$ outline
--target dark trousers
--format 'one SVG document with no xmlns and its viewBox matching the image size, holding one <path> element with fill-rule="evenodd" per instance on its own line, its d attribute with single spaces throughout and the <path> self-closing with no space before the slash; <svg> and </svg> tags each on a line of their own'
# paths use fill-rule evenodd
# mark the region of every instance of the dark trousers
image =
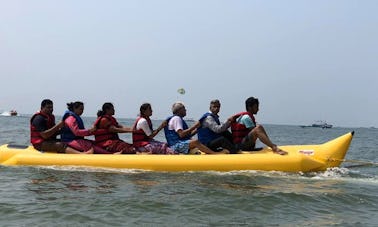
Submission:
<svg viewBox="0 0 378 227">
<path fill-rule="evenodd" d="M 217 151 L 223 148 L 224 149 L 226 149 L 230 151 L 230 153 L 236 153 L 238 149 L 236 147 L 231 141 L 232 141 L 232 135 L 229 131 L 225 131 L 221 136 L 209 142 L 207 145 L 211 150 L 216 151 Z"/>
</svg>

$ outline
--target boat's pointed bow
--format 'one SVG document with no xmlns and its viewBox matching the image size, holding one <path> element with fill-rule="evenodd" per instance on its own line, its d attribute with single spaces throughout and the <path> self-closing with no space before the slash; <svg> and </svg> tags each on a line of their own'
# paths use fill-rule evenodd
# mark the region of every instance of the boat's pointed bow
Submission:
<svg viewBox="0 0 378 227">
<path fill-rule="evenodd" d="M 341 163 L 345 156 L 348 150 L 354 134 L 354 130 L 337 138 L 320 145 L 321 149 L 321 154 L 319 154 L 326 162 L 327 168 L 332 167 L 338 167 Z"/>
</svg>

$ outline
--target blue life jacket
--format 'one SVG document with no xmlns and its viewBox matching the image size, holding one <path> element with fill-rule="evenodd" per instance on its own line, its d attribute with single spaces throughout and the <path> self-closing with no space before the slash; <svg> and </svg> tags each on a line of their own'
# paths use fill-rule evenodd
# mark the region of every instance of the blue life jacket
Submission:
<svg viewBox="0 0 378 227">
<path fill-rule="evenodd" d="M 80 137 L 75 135 L 68 126 L 65 125 L 62 129 L 61 134 L 61 141 L 64 142 L 70 142 L 76 139 L 82 139 L 85 137 Z M 63 121 L 69 117 L 70 116 L 76 117 L 75 118 L 78 124 L 79 129 L 85 129 L 83 121 L 80 116 L 79 116 L 73 112 L 68 110 L 68 111 L 65 112 L 63 116 Z"/>
<path fill-rule="evenodd" d="M 202 125 L 204 120 L 209 116 L 210 116 L 215 120 L 218 125 L 220 125 L 219 117 L 209 112 L 205 113 L 199 120 L 202 126 L 198 129 L 198 138 L 201 143 L 206 145 L 211 141 L 221 136 L 208 128 L 206 127 L 205 129 Z"/>
<path fill-rule="evenodd" d="M 167 126 L 164 127 L 164 131 L 165 135 L 168 145 L 169 146 L 171 146 L 179 142 L 179 141 L 183 141 L 187 140 L 191 138 L 191 136 L 187 136 L 183 138 L 180 138 L 179 134 L 174 130 L 169 130 L 168 126 L 169 122 L 170 121 L 172 117 L 176 116 L 178 115 L 174 115 L 172 116 L 171 116 L 166 119 L 167 121 Z M 188 125 L 186 123 L 183 119 L 184 118 L 180 117 L 181 121 L 182 121 L 183 129 L 184 130 L 188 129 Z"/>
</svg>

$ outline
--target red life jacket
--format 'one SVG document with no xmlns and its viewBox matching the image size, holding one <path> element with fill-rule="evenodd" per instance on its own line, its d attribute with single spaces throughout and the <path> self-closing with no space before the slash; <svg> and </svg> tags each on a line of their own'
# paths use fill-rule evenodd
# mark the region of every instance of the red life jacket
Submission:
<svg viewBox="0 0 378 227">
<path fill-rule="evenodd" d="M 142 119 L 144 117 L 138 117 L 136 120 L 136 122 L 134 124 L 132 136 L 133 140 L 133 145 L 136 147 L 142 147 L 147 145 L 151 142 L 148 142 L 151 140 L 145 133 L 142 129 L 137 130 L 136 128 L 138 121 Z M 150 119 L 148 118 L 144 118 L 146 119 L 151 130 L 152 132 L 152 123 Z"/>
<path fill-rule="evenodd" d="M 30 124 L 30 133 L 31 131 L 30 137 L 31 135 L 30 140 L 33 145 L 41 144 L 41 143 L 46 140 L 41 136 L 41 132 L 39 131 L 37 131 L 37 127 L 34 126 L 33 123 L 34 118 L 39 115 L 45 118 L 46 122 L 46 127 L 48 127 L 44 130 L 47 130 L 51 128 L 55 125 L 55 119 L 54 115 L 49 115 L 45 113 L 41 112 L 37 112 L 31 117 Z"/>
<path fill-rule="evenodd" d="M 98 117 L 95 122 L 95 125 L 97 129 L 94 133 L 95 139 L 95 143 L 100 143 L 109 140 L 118 140 L 119 138 L 117 133 L 111 132 L 110 133 L 109 128 L 110 126 L 114 126 L 118 127 L 119 125 L 115 118 L 109 115 L 105 115 Z M 107 127 L 106 128 L 101 124 L 101 120 L 104 118 L 105 118 L 112 123 Z"/>
<path fill-rule="evenodd" d="M 247 136 L 250 131 L 250 129 L 246 128 L 244 124 L 241 124 L 235 121 L 236 122 L 231 123 L 231 127 L 233 142 L 235 144 L 241 143 L 244 137 Z M 236 119 L 241 116 L 245 115 L 249 115 L 251 118 L 254 124 L 256 125 L 256 122 L 254 116 L 248 112 L 242 112 L 235 115 L 234 114 L 235 118 Z"/>
</svg>

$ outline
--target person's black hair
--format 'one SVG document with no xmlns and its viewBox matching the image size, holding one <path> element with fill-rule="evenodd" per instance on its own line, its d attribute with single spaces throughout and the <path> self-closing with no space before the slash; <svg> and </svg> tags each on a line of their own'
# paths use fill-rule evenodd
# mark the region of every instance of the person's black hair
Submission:
<svg viewBox="0 0 378 227">
<path fill-rule="evenodd" d="M 99 117 L 105 115 L 106 111 L 115 107 L 114 106 L 112 103 L 108 102 L 107 102 L 103 104 L 102 109 L 103 110 L 98 110 L 97 115 Z"/>
<path fill-rule="evenodd" d="M 211 100 L 210 105 L 216 105 L 216 104 L 220 105 L 220 101 L 217 99 L 213 99 L 215 100 Z"/>
<path fill-rule="evenodd" d="M 75 102 L 67 103 L 67 106 L 68 110 L 73 111 L 79 107 L 84 105 L 83 102 L 77 101 Z"/>
<path fill-rule="evenodd" d="M 246 110 L 248 110 L 248 108 L 253 106 L 255 105 L 259 105 L 259 103 L 258 99 L 253 97 L 249 97 L 245 102 Z"/>
<path fill-rule="evenodd" d="M 140 116 L 143 116 L 143 112 L 152 107 L 151 106 L 149 103 L 145 103 L 141 105 L 140 108 Z"/>
<path fill-rule="evenodd" d="M 48 99 L 44 99 L 43 101 L 42 99 L 41 105 L 41 109 L 45 107 L 47 105 L 53 105 L 53 104 L 52 100 Z"/>
</svg>

